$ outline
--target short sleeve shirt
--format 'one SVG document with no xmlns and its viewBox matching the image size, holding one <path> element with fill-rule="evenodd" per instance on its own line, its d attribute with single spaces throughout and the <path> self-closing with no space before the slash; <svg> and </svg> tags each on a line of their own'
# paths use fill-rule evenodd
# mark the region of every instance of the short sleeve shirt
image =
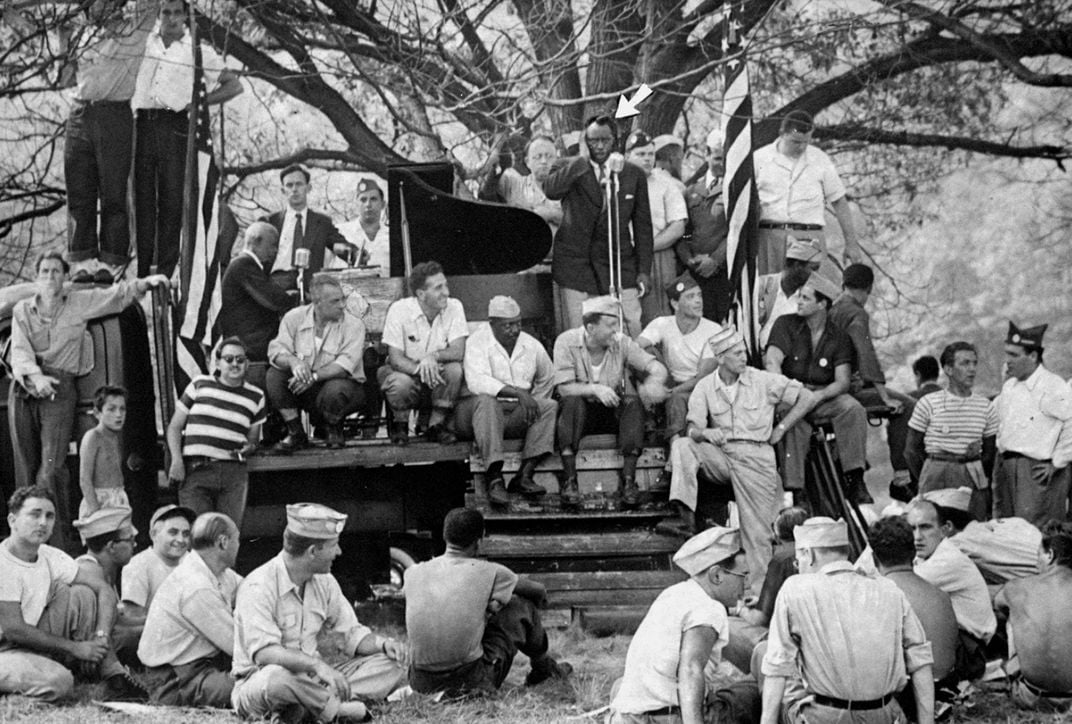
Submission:
<svg viewBox="0 0 1072 724">
<path fill-rule="evenodd" d="M 653 236 L 659 234 L 670 224 L 677 221 L 683 221 L 689 218 L 683 192 L 678 182 L 669 175 L 652 173 L 647 178 L 650 205 Z"/>
<path fill-rule="evenodd" d="M 597 375 L 594 369 L 586 344 L 586 333 L 583 326 L 563 332 L 556 339 L 553 352 L 553 360 L 555 368 L 554 385 L 569 383 L 599 383 L 616 389 L 624 382 L 626 389 L 632 389 L 631 377 L 625 374 L 626 367 L 636 372 L 644 371 L 650 363 L 656 360 L 654 356 L 644 350 L 628 336 L 620 335 L 607 349 Z"/>
<path fill-rule="evenodd" d="M 717 372 L 706 377 L 699 381 L 690 396 L 687 417 L 687 422 L 700 429 L 716 428 L 723 431 L 728 439 L 753 441 L 766 443 L 771 436 L 776 406 L 780 403 L 791 405 L 796 404 L 801 388 L 801 383 L 782 375 L 747 367 L 741 374 L 735 384 L 736 392 L 732 393 Z"/>
<path fill-rule="evenodd" d="M 998 426 L 996 406 L 984 396 L 974 393 L 967 397 L 960 397 L 946 390 L 940 390 L 920 398 L 916 404 L 909 422 L 910 428 L 924 434 L 924 445 L 927 453 L 945 453 L 963 456 L 971 443 L 980 441 L 983 437 L 996 436 Z"/>
<path fill-rule="evenodd" d="M 148 608 L 157 591 L 166 579 L 178 567 L 169 565 L 150 548 L 137 554 L 121 570 L 121 594 L 122 600 Z"/>
<path fill-rule="evenodd" d="M 831 384 L 835 378 L 835 369 L 840 365 L 851 365 L 853 358 L 852 342 L 828 320 L 817 348 L 813 350 L 810 330 L 805 318 L 795 314 L 781 317 L 775 323 L 771 331 L 768 347 L 775 347 L 781 350 L 785 356 L 782 365 L 782 373 L 788 377 L 802 382 L 806 385 L 820 387 Z"/>
<path fill-rule="evenodd" d="M 331 364 L 337 364 L 349 373 L 355 381 L 365 382 L 363 359 L 366 330 L 363 322 L 349 313 L 344 313 L 341 319 L 323 324 L 322 336 L 317 336 L 313 305 L 309 304 L 288 311 L 281 321 L 277 336 L 269 343 L 268 354 L 269 361 L 274 364 L 277 357 L 284 353 L 296 356 L 307 363 L 314 371 Z"/>
<path fill-rule="evenodd" d="M 0 545 L 0 602 L 19 604 L 25 624 L 36 627 L 50 599 L 53 583 L 71 584 L 77 575 L 78 567 L 76 561 L 59 549 L 46 545 L 40 545 L 37 561 L 31 563 L 21 560 L 12 554 L 9 547 L 10 539 L 6 539 Z"/>
<path fill-rule="evenodd" d="M 655 318 L 645 327 L 640 336 L 657 346 L 661 346 L 670 376 L 675 383 L 682 383 L 695 377 L 698 372 L 701 359 L 714 357 L 707 341 L 721 330 L 720 325 L 708 319 L 701 319 L 696 328 L 687 334 L 682 334 L 675 317 L 671 315 Z"/>
<path fill-rule="evenodd" d="M 755 174 L 761 209 L 761 219 L 766 221 L 803 223 L 821 226 L 825 225 L 824 210 L 825 204 L 835 202 L 846 195 L 846 190 L 833 163 L 827 154 L 820 149 L 809 145 L 799 159 L 792 159 L 778 151 L 776 142 L 759 149 L 754 154 Z"/>
<path fill-rule="evenodd" d="M 385 345 L 402 350 L 406 357 L 412 360 L 419 360 L 429 354 L 445 349 L 453 340 L 467 337 L 469 332 L 463 305 L 459 299 L 450 298 L 446 307 L 430 322 L 415 297 L 407 297 L 396 301 L 389 307 L 385 319 L 382 340 Z"/>
</svg>

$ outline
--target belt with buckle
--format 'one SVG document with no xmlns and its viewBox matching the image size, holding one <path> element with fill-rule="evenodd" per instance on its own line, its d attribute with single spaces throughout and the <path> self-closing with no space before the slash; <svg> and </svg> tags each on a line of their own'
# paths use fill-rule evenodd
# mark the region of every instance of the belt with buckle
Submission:
<svg viewBox="0 0 1072 724">
<path fill-rule="evenodd" d="M 812 231 L 822 230 L 824 226 L 816 224 L 809 224 L 789 222 L 781 222 L 759 221 L 759 228 L 770 229 L 789 230 Z"/>
<path fill-rule="evenodd" d="M 975 456 L 959 455 L 943 452 L 936 452 L 934 453 L 927 453 L 927 458 L 932 460 L 944 462 L 962 463 L 963 464 L 982 460 L 980 456 Z"/>
<path fill-rule="evenodd" d="M 814 702 L 821 705 L 846 710 L 873 710 L 885 707 L 894 697 L 895 693 L 889 693 L 877 699 L 850 701 L 819 694 L 814 694 Z"/>
</svg>

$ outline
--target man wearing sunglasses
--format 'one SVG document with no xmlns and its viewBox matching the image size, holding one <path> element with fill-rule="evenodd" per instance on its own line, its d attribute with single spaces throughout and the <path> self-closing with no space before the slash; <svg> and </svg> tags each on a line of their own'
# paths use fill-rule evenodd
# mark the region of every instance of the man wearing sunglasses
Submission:
<svg viewBox="0 0 1072 724">
<path fill-rule="evenodd" d="M 256 447 L 265 413 L 265 394 L 245 380 L 248 360 L 245 344 L 237 336 L 222 340 L 216 352 L 218 371 L 216 376 L 200 375 L 186 387 L 166 433 L 171 460 L 169 478 L 173 486 L 177 486 L 179 503 L 199 514 L 216 511 L 226 514 L 240 527 L 246 505 L 248 478 L 244 457 Z"/>
</svg>

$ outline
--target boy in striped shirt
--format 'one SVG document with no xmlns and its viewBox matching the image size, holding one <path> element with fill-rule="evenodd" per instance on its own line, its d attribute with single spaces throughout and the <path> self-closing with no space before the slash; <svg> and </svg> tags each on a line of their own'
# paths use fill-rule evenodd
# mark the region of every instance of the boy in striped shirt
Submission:
<svg viewBox="0 0 1072 724">
<path fill-rule="evenodd" d="M 178 486 L 179 503 L 198 513 L 219 512 L 226 514 L 240 527 L 246 504 L 249 479 L 244 457 L 255 448 L 265 413 L 264 392 L 244 380 L 249 364 L 244 343 L 238 337 L 228 337 L 217 349 L 218 376 L 205 375 L 195 378 L 187 387 L 178 403 L 167 432 L 168 445 L 171 458 L 169 477 L 173 486 Z"/>
<path fill-rule="evenodd" d="M 943 488 L 970 487 L 973 491 L 970 512 L 975 520 L 986 520 L 989 516 L 989 483 L 998 425 L 996 408 L 985 396 L 972 392 L 979 360 L 976 348 L 968 342 L 959 341 L 946 346 L 939 359 L 948 379 L 948 388 L 923 396 L 917 403 L 910 421 L 905 457 L 914 476 L 918 476 L 920 494 Z"/>
</svg>

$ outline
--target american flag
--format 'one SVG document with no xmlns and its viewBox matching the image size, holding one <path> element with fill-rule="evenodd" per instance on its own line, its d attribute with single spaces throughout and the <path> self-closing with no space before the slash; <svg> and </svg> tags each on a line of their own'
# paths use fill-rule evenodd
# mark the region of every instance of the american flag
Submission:
<svg viewBox="0 0 1072 724">
<path fill-rule="evenodd" d="M 757 362 L 762 350 L 758 349 L 758 320 L 753 307 L 753 293 L 756 277 L 758 214 L 758 200 L 753 163 L 752 134 L 753 109 L 746 60 L 740 37 L 737 15 L 743 3 L 726 3 L 724 11 L 723 57 L 728 59 L 724 65 L 724 86 L 722 132 L 724 141 L 725 171 L 723 178 L 723 194 L 728 222 L 727 253 L 727 266 L 735 293 L 734 307 L 731 316 L 745 339 L 752 362 Z"/>
<path fill-rule="evenodd" d="M 190 131 L 187 150 L 182 243 L 179 268 L 181 298 L 176 310 L 175 379 L 176 395 L 181 395 L 191 378 L 208 372 L 208 351 L 213 343 L 213 329 L 221 305 L 220 212 L 229 212 L 219 201 L 220 171 L 214 156 L 201 49 L 197 40 L 196 25 L 191 17 L 190 29 L 194 56 L 194 77 Z"/>
</svg>

